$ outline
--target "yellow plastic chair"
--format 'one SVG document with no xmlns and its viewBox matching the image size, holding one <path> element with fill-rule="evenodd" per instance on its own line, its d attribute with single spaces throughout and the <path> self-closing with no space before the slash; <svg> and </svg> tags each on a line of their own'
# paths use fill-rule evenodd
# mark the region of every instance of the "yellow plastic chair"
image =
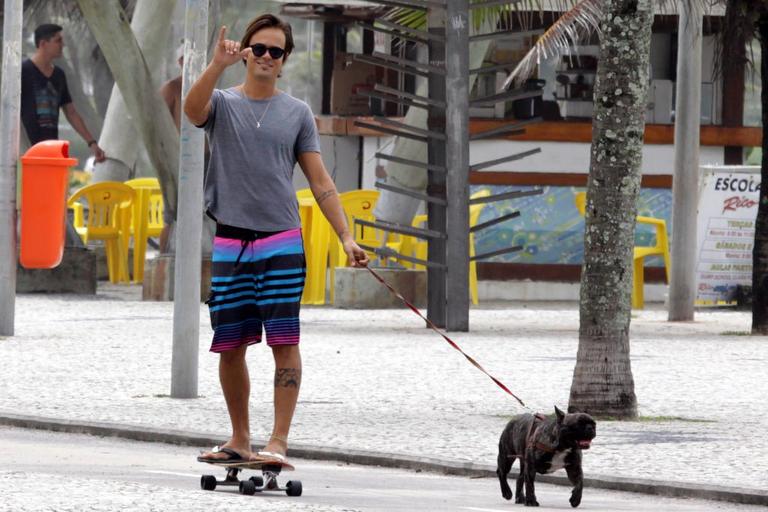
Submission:
<svg viewBox="0 0 768 512">
<path fill-rule="evenodd" d="M 387 241 L 387 248 L 406 256 L 414 256 L 416 249 L 416 245 L 420 240 L 416 237 L 407 235 L 390 233 L 392 239 Z M 409 269 L 413 269 L 417 268 L 416 264 L 405 260 L 401 260 L 395 256 L 387 257 L 397 262 L 405 268 Z M 416 215 L 412 221 L 411 226 L 417 228 L 426 223 L 426 215 Z M 424 268 L 421 264 L 418 268 Z"/>
<path fill-rule="evenodd" d="M 368 190 L 362 189 L 345 192 L 339 195 L 341 203 L 346 215 L 348 224 L 354 239 L 357 243 L 374 247 L 378 246 L 379 242 L 375 228 L 355 224 L 354 218 L 370 221 L 376 221 L 373 212 L 380 193 L 376 190 Z M 329 255 L 330 281 L 330 300 L 333 304 L 335 297 L 335 267 L 343 267 L 348 264 L 347 257 L 342 245 L 337 236 L 329 231 L 330 251 Z M 374 259 L 376 255 L 368 252 L 369 258 Z"/>
<path fill-rule="evenodd" d="M 354 218 L 374 222 L 375 218 L 373 211 L 378 200 L 379 196 L 379 191 L 362 189 L 345 192 L 340 195 L 340 200 L 344 209 L 349 227 L 352 232 L 355 241 L 366 244 L 369 243 L 374 244 L 378 241 L 375 228 L 359 225 L 354 222 Z M 342 265 L 346 265 L 346 256 L 342 249 L 341 254 L 345 257 L 340 261 Z M 337 245 L 341 248 L 341 243 L 337 241 Z"/>
<path fill-rule="evenodd" d="M 133 236 L 134 243 L 133 264 L 133 282 L 139 283 L 143 282 L 143 278 L 147 246 L 149 237 L 158 237 L 162 231 L 164 225 L 163 220 L 163 200 L 158 178 L 138 178 L 126 181 L 125 184 L 132 188 L 136 194 L 132 209 L 124 211 L 123 238 L 125 246 L 128 247 L 130 237 Z"/>
<path fill-rule="evenodd" d="M 402 254 L 409 255 L 409 254 L 419 259 L 426 260 L 428 253 L 428 243 L 426 240 L 415 237 L 403 237 L 403 245 L 400 251 Z M 428 224 L 428 216 L 425 214 L 414 215 L 412 223 L 412 227 L 419 228 L 426 228 Z M 413 269 L 423 270 L 427 268 L 423 265 L 417 264 L 413 264 Z"/>
<path fill-rule="evenodd" d="M 633 274 L 632 307 L 636 309 L 644 309 L 644 258 L 651 256 L 662 256 L 664 261 L 665 275 L 668 284 L 670 277 L 671 261 L 666 223 L 663 219 L 641 216 L 636 216 L 636 222 L 652 226 L 655 230 L 655 244 L 651 246 L 635 246 L 633 250 Z M 581 215 L 585 215 L 586 205 L 586 192 L 577 192 L 574 199 L 576 206 Z"/>
<path fill-rule="evenodd" d="M 400 251 L 403 254 L 408 255 L 408 251 L 412 248 L 412 253 L 416 258 L 426 260 L 428 250 L 427 241 L 413 237 L 403 237 L 404 241 Z M 476 261 L 470 259 L 469 269 L 469 277 L 470 297 L 473 305 L 479 305 L 477 270 L 477 265 Z M 487 203 L 469 205 L 469 223 L 470 227 L 476 226 L 483 210 Z M 414 216 L 412 227 L 426 227 L 427 219 L 427 215 L 423 214 Z M 485 197 L 492 195 L 489 189 L 483 189 L 476 192 L 469 197 L 473 199 Z M 469 239 L 469 244 L 470 258 L 474 257 L 476 253 L 475 248 L 474 233 L 470 232 Z M 426 268 L 422 265 L 415 264 L 413 268 L 422 269 Z"/>
<path fill-rule="evenodd" d="M 297 198 L 302 228 L 302 234 L 304 242 L 307 273 L 301 303 L 308 304 L 321 305 L 325 303 L 326 275 L 328 260 L 329 234 L 331 230 L 330 225 L 326 220 L 309 189 L 297 190 Z"/>
<path fill-rule="evenodd" d="M 314 198 L 309 188 L 301 189 L 296 192 L 297 200 L 299 204 L 299 212 L 303 235 L 306 237 L 309 233 L 309 225 L 311 214 L 311 208 L 314 203 Z M 309 247 L 305 247 L 305 254 L 311 248 Z"/>
<path fill-rule="evenodd" d="M 151 238 L 156 238 L 160 236 L 165 226 L 164 223 L 164 202 L 162 193 L 159 189 L 150 193 L 149 202 L 147 232 L 147 236 Z"/>
<path fill-rule="evenodd" d="M 102 182 L 86 186 L 76 191 L 68 200 L 68 207 L 74 210 L 75 228 L 85 244 L 90 240 L 103 240 L 105 245 L 110 283 L 129 282 L 127 261 L 128 253 L 122 231 L 121 209 L 131 207 L 134 199 L 134 191 L 128 186 L 118 182 Z M 83 207 L 80 200 L 84 200 L 87 204 L 87 216 Z"/>
</svg>

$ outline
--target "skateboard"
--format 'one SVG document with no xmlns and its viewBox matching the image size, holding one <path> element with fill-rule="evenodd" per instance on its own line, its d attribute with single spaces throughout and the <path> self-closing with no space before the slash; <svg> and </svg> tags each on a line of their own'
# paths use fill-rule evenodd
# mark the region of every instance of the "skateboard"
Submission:
<svg viewBox="0 0 768 512">
<path fill-rule="evenodd" d="M 277 478 L 282 470 L 291 471 L 295 469 L 290 463 L 275 461 L 259 461 L 223 462 L 203 461 L 208 464 L 224 467 L 227 471 L 225 480 L 219 480 L 213 475 L 202 475 L 200 483 L 203 490 L 213 491 L 218 486 L 237 486 L 241 494 L 248 495 L 253 495 L 258 492 L 284 492 L 289 496 L 302 496 L 302 483 L 297 480 L 288 480 L 283 488 L 278 483 Z M 263 476 L 252 476 L 247 479 L 240 479 L 239 474 L 243 469 L 256 470 L 261 470 Z"/>
</svg>

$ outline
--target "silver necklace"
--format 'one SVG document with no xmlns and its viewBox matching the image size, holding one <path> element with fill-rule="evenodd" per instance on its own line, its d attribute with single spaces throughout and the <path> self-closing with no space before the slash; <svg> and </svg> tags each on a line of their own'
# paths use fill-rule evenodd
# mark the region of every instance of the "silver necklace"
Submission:
<svg viewBox="0 0 768 512">
<path fill-rule="evenodd" d="M 264 118 L 271 104 L 271 102 L 277 94 L 277 93 L 270 97 L 270 98 L 264 111 L 260 117 L 256 122 L 256 127 L 258 130 L 261 126 L 261 122 Z M 243 97 L 247 99 L 247 95 L 245 93 L 241 88 L 240 91 Z"/>
<path fill-rule="evenodd" d="M 261 122 L 266 114 L 271 104 L 271 102 L 274 97 L 273 95 L 268 102 L 266 107 L 260 118 L 257 121 L 256 125 L 257 129 L 261 127 Z"/>
</svg>

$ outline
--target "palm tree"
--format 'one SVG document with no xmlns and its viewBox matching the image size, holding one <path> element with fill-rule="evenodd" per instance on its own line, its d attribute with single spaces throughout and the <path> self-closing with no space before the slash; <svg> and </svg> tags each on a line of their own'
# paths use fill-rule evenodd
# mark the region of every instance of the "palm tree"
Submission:
<svg viewBox="0 0 768 512">
<path fill-rule="evenodd" d="M 571 406 L 601 414 L 631 417 L 636 411 L 629 358 L 629 343 L 627 337 L 629 325 L 629 273 L 626 259 L 618 258 L 615 251 L 601 252 L 606 249 L 619 249 L 621 241 L 631 241 L 634 231 L 634 214 L 637 188 L 635 169 L 624 175 L 628 180 L 617 183 L 613 174 L 600 173 L 601 165 L 594 160 L 604 154 L 599 146 L 613 140 L 598 133 L 603 121 L 610 118 L 604 110 L 606 98 L 611 99 L 602 86 L 595 90 L 596 103 L 593 124 L 593 146 L 588 191 L 588 210 L 585 229 L 585 260 L 582 274 L 580 312 L 580 341 L 571 393 Z M 760 42 L 763 55 L 768 55 L 768 1 L 733 0 L 718 2 L 689 0 L 684 7 L 689 9 L 698 2 L 703 8 L 718 3 L 726 5 L 726 12 L 720 32 L 718 66 L 723 75 L 729 74 L 729 67 L 743 64 L 740 60 L 748 57 L 743 45 L 755 36 Z M 764 131 L 761 196 L 757 217 L 753 257 L 753 297 L 752 334 L 768 334 L 768 182 L 768 138 Z M 613 73 L 613 87 L 619 87 L 620 70 L 628 67 L 648 65 L 640 61 L 620 64 L 611 71 L 605 69 L 621 62 L 621 57 L 607 61 L 601 54 L 598 78 Z M 611 232 L 607 230 L 601 215 L 623 221 L 632 228 Z M 763 127 L 768 117 L 768 87 L 763 86 L 762 99 Z M 599 263 L 613 260 L 622 262 L 609 273 Z M 520 66 L 522 75 L 530 69 L 535 59 L 529 56 Z M 549 50 L 545 37 L 531 55 L 541 52 L 541 46 Z M 616 202 L 615 194 L 621 190 L 628 203 Z M 604 337 L 607 326 L 613 333 L 608 347 Z M 761 72 L 763 77 L 768 77 L 768 66 L 763 58 Z M 612 2 L 596 0 L 606 10 Z M 612 195 L 605 190 L 609 182 L 614 187 Z M 622 291 L 616 295 L 615 285 L 621 285 Z M 620 252 L 626 255 L 627 247 L 622 245 Z M 647 83 L 639 75 L 637 83 Z M 603 44 L 610 35 L 603 33 Z M 611 137 L 619 133 L 611 129 Z M 629 6 L 637 2 L 622 2 Z M 636 153 L 637 165 L 641 154 Z M 658 2 L 662 7 L 669 2 Z M 612 16 L 606 12 L 605 20 Z"/>
<path fill-rule="evenodd" d="M 627 353 L 621 366 L 612 370 L 605 369 L 606 358 L 599 339 L 595 340 L 589 333 L 599 330 L 600 320 L 594 316 L 595 306 L 594 301 L 604 301 L 608 304 L 616 304 L 610 297 L 610 288 L 599 293 L 591 289 L 590 282 L 602 282 L 602 286 L 610 286 L 612 277 L 590 275 L 590 262 L 586 255 L 594 249 L 593 234 L 606 235 L 588 216 L 585 229 L 585 265 L 582 274 L 580 343 L 571 394 L 571 405 L 612 415 L 611 399 L 625 405 L 630 414 L 635 394 L 628 391 L 631 386 L 631 373 L 628 356 L 628 342 L 620 329 L 611 352 Z M 768 124 L 768 89 L 765 85 L 765 79 L 768 75 L 768 7 L 768 1 L 730 0 L 726 2 L 699 1 L 704 7 L 716 3 L 725 4 L 726 10 L 718 42 L 717 62 L 720 73 L 725 76 L 733 69 L 739 69 L 750 56 L 745 50 L 745 44 L 755 37 L 761 45 L 761 73 L 763 84 L 761 101 L 763 128 Z M 764 130 L 760 198 L 757 215 L 753 253 L 752 322 L 752 333 L 759 335 L 768 334 L 768 135 Z M 594 215 L 613 206 L 602 194 L 595 196 L 593 186 L 596 181 L 602 185 L 593 160 L 588 195 L 594 197 L 588 210 Z M 593 393 L 614 388 L 604 399 L 600 399 L 601 407 L 596 409 L 586 397 Z M 598 127 L 602 116 L 600 98 L 604 96 L 596 90 L 596 106 L 593 130 Z M 614 376 L 619 377 L 622 372 L 626 375 L 613 387 L 606 385 Z M 626 319 L 626 329 L 629 327 L 629 312 L 622 307 L 621 316 Z M 609 317 L 602 322 L 619 322 L 618 317 Z M 614 63 L 601 58 L 601 66 Z M 623 292 L 620 297 L 627 299 L 630 292 Z M 593 138 L 593 158 L 596 147 Z M 534 59 L 528 57 L 528 66 Z M 584 374 L 596 371 L 590 377 Z M 694 1 L 685 6 L 690 9 Z"/>
<path fill-rule="evenodd" d="M 100 145 L 110 157 L 105 161 L 94 165 L 94 178 L 98 181 L 124 181 L 133 176 L 133 170 L 141 152 L 141 141 L 133 124 L 125 121 L 131 116 L 118 84 L 112 90 L 105 118 L 104 129 L 100 137 Z M 170 0 L 160 3 L 144 0 L 137 0 L 131 22 L 131 27 L 148 68 L 153 71 L 161 69 L 161 64 L 169 52 L 165 43 L 168 39 L 168 30 L 177 0 Z M 159 88 L 159 78 L 154 71 L 153 76 L 156 88 Z"/>
<path fill-rule="evenodd" d="M 597 75 L 594 92 L 593 132 L 587 194 L 584 261 L 581 274 L 579 346 L 570 395 L 569 405 L 585 412 L 622 418 L 636 418 L 637 406 L 629 354 L 629 330 L 631 307 L 632 260 L 637 202 L 640 189 L 642 152 L 644 133 L 653 6 L 649 1 L 644 3 L 628 0 L 607 0 L 604 5 Z"/>
<path fill-rule="evenodd" d="M 141 137 L 160 181 L 165 205 L 172 212 L 176 212 L 178 174 L 179 144 L 177 132 L 171 116 L 160 94 L 131 28 L 117 0 L 77 0 L 77 4 L 84 18 L 100 46 L 132 117 L 137 134 Z"/>
<path fill-rule="evenodd" d="M 752 2 L 744 0 L 732 0 L 732 4 L 738 18 L 747 22 L 742 25 L 751 34 L 757 37 L 761 50 L 761 77 L 762 83 L 761 100 L 763 133 L 762 146 L 761 179 L 760 199 L 755 225 L 755 236 L 753 250 L 753 260 L 752 295 L 753 299 L 752 312 L 752 334 L 761 335 L 768 334 L 768 133 L 765 128 L 768 124 L 768 1 Z"/>
</svg>

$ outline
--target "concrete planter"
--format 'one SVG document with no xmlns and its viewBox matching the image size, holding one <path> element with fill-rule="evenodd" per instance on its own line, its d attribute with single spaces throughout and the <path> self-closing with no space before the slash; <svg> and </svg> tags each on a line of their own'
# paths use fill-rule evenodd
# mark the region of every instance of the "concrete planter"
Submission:
<svg viewBox="0 0 768 512">
<path fill-rule="evenodd" d="M 173 301 L 175 266 L 175 255 L 160 255 L 155 258 L 146 261 L 142 295 L 142 300 L 147 301 Z M 207 301 L 210 291 L 211 267 L 211 262 L 210 258 L 203 258 L 201 266 L 201 293 L 200 298 L 201 302 Z"/>
<path fill-rule="evenodd" d="M 97 278 L 97 257 L 94 251 L 85 248 L 67 247 L 64 252 L 62 262 L 56 267 L 52 269 L 26 269 L 18 265 L 17 270 L 16 293 L 67 293 L 92 295 L 96 294 Z"/>
<path fill-rule="evenodd" d="M 354 309 L 373 309 L 400 308 L 404 307 L 403 303 L 365 269 L 348 268 L 337 268 L 335 272 L 335 296 L 333 306 L 341 308 Z M 426 292 L 427 284 L 426 271 L 420 270 L 389 269 L 380 268 L 375 271 L 406 299 L 417 307 L 426 307 Z"/>
</svg>

